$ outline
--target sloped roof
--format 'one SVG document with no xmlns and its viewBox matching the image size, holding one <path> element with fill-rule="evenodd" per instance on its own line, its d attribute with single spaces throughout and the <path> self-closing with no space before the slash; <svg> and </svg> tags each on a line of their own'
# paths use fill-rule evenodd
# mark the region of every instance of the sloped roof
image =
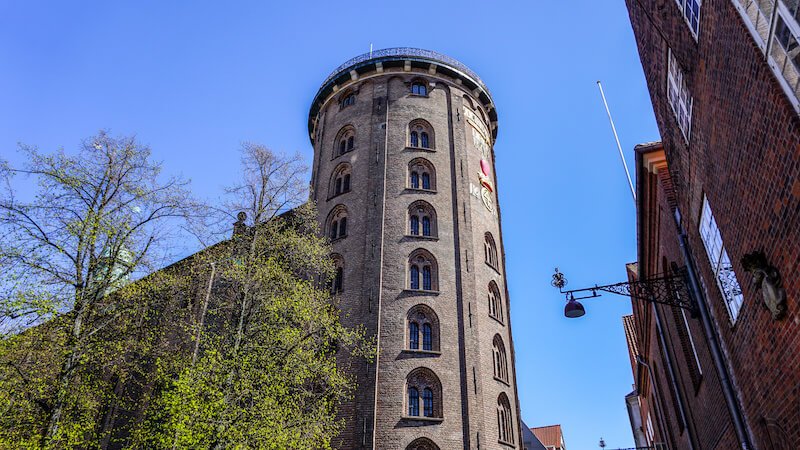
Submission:
<svg viewBox="0 0 800 450">
<path fill-rule="evenodd" d="M 560 424 L 546 426 L 534 427 L 530 429 L 543 445 L 550 446 L 561 447 L 563 436 Z"/>
</svg>

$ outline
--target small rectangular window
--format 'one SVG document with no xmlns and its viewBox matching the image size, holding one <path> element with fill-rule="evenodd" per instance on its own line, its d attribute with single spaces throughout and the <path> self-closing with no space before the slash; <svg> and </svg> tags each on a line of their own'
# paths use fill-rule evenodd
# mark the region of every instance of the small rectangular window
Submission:
<svg viewBox="0 0 800 450">
<path fill-rule="evenodd" d="M 692 115 L 693 99 L 688 89 L 683 71 L 680 66 L 671 48 L 668 53 L 668 66 L 667 87 L 668 99 L 678 124 L 687 143 L 690 141 Z"/>
<path fill-rule="evenodd" d="M 713 215 L 707 198 L 704 195 L 699 230 L 711 267 L 728 310 L 732 322 L 735 323 L 743 302 L 742 291 L 722 240 L 721 234 Z"/>
<path fill-rule="evenodd" d="M 699 32 L 700 11 L 702 2 L 702 0 L 676 0 L 677 5 L 691 31 L 694 38 L 697 39 Z"/>
</svg>

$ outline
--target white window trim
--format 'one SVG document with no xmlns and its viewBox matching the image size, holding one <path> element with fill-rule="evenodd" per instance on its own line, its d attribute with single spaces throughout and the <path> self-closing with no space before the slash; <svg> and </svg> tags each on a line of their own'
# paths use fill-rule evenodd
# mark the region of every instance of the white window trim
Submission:
<svg viewBox="0 0 800 450">
<path fill-rule="evenodd" d="M 699 40 L 700 23 L 702 16 L 702 12 L 703 0 L 675 0 L 677 5 L 679 9 L 680 14 L 683 16 L 684 20 L 690 31 L 692 36 L 696 42 Z M 686 15 L 685 11 L 686 3 L 694 1 L 698 2 L 697 30 L 693 29 L 690 19 Z"/>
<path fill-rule="evenodd" d="M 797 113 L 800 113 L 800 92 L 795 91 L 783 75 L 777 63 L 771 54 L 772 46 L 781 44 L 773 44 L 777 19 L 779 13 L 800 43 L 800 24 L 791 19 L 791 15 L 781 0 L 776 0 L 770 13 L 766 15 L 754 0 L 731 0 L 737 10 L 740 14 L 751 35 L 762 52 L 769 66 L 791 104 Z M 756 15 L 757 23 L 753 23 L 753 19 L 748 12 Z M 762 36 L 759 30 L 760 26 L 767 36 Z"/>
<path fill-rule="evenodd" d="M 731 320 L 732 324 L 735 324 L 744 304 L 743 295 L 741 291 L 741 287 L 734 271 L 722 239 L 721 232 L 714 218 L 710 205 L 706 196 L 704 195 L 701 215 L 698 230 L 711 266 L 716 283 L 722 296 Z M 731 280 L 729 280 L 730 286 L 725 286 L 720 278 L 720 271 L 725 260 L 731 265 L 730 269 Z M 727 292 L 729 287 L 733 287 L 734 292 Z M 719 245 L 719 249 L 713 248 L 715 243 Z M 734 291 L 738 288 L 738 294 Z M 713 236 L 708 236 L 708 234 L 713 234 Z"/>
<path fill-rule="evenodd" d="M 693 98 L 686 83 L 685 74 L 670 48 L 668 50 L 667 73 L 667 80 L 666 84 L 667 94 L 667 99 L 674 116 L 677 124 L 687 144 L 690 142 L 693 116 Z M 686 130 L 681 123 L 681 112 L 677 110 L 670 93 L 675 91 L 679 104 L 678 109 L 682 105 L 685 110 L 686 120 Z M 673 75 L 673 68 L 675 68 L 675 75 Z"/>
<path fill-rule="evenodd" d="M 698 370 L 698 374 L 702 376 L 703 372 L 702 368 L 692 334 L 691 329 L 687 320 L 685 310 L 681 308 L 680 310 L 682 315 L 683 321 L 687 332 L 694 357 L 695 362 Z"/>
</svg>

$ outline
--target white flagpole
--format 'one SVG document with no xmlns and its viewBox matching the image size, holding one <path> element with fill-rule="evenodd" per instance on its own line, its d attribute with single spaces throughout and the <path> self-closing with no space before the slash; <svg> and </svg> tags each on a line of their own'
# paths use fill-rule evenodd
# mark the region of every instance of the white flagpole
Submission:
<svg viewBox="0 0 800 450">
<path fill-rule="evenodd" d="M 604 92 L 600 81 L 598 80 L 597 82 L 602 98 L 612 129 L 619 152 L 620 157 L 626 174 L 630 189 L 633 197 L 634 203 L 636 203 L 636 195 L 628 167 L 624 157 L 624 155 L 616 129 L 612 118 Z"/>
</svg>

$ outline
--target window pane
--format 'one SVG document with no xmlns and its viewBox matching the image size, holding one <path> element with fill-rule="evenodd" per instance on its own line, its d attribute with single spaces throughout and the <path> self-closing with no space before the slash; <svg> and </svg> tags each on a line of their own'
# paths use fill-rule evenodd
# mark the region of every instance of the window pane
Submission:
<svg viewBox="0 0 800 450">
<path fill-rule="evenodd" d="M 423 391 L 424 413 L 425 417 L 433 417 L 433 394 L 430 388 L 425 388 Z"/>
<path fill-rule="evenodd" d="M 419 394 L 417 389 L 412 387 L 413 388 L 409 388 L 408 394 L 409 396 L 408 400 L 409 404 L 409 413 L 408 411 L 409 416 L 419 416 Z"/>
<path fill-rule="evenodd" d="M 419 189 L 419 176 L 417 172 L 412 172 L 411 175 L 411 187 L 415 189 Z M 425 175 L 423 175 L 423 186 L 424 188 L 425 179 Z"/>
<path fill-rule="evenodd" d="M 431 236 L 430 218 L 426 216 L 422 218 L 423 228 L 423 236 Z"/>
<path fill-rule="evenodd" d="M 411 322 L 409 325 L 409 348 L 415 350 L 419 348 L 419 325 L 415 322 Z"/>
<path fill-rule="evenodd" d="M 419 270 L 417 266 L 413 265 L 411 268 L 410 275 L 411 289 L 419 289 Z"/>
<path fill-rule="evenodd" d="M 423 350 L 432 351 L 432 332 L 431 325 L 427 323 L 423 325 Z"/>
<path fill-rule="evenodd" d="M 425 189 L 430 189 L 430 177 L 428 173 L 423 173 L 422 178 L 422 188 Z"/>
<path fill-rule="evenodd" d="M 339 237 L 343 237 L 346 236 L 347 220 L 346 216 L 340 220 L 339 229 Z"/>
<path fill-rule="evenodd" d="M 421 135 L 421 147 L 425 148 L 429 148 L 428 135 L 426 132 L 422 132 Z"/>
<path fill-rule="evenodd" d="M 423 289 L 426 290 L 432 290 L 431 275 L 431 270 L 429 266 L 427 266 L 423 268 Z"/>
<path fill-rule="evenodd" d="M 419 221 L 417 216 L 411 216 L 410 220 L 410 224 L 411 234 L 414 235 L 418 235 L 419 233 Z"/>
<path fill-rule="evenodd" d="M 335 187 L 335 194 L 339 195 L 342 191 L 342 180 L 341 178 L 337 178 L 336 180 Z"/>
<path fill-rule="evenodd" d="M 418 134 L 416 131 L 412 131 L 410 135 L 410 143 L 412 147 L 417 147 L 418 145 Z"/>
<path fill-rule="evenodd" d="M 351 175 L 347 174 L 344 176 L 343 191 L 344 192 L 348 192 L 350 189 L 350 176 Z"/>
<path fill-rule="evenodd" d="M 338 222 L 334 221 L 331 226 L 330 233 L 330 239 L 332 240 L 337 238 L 338 234 Z"/>
</svg>

